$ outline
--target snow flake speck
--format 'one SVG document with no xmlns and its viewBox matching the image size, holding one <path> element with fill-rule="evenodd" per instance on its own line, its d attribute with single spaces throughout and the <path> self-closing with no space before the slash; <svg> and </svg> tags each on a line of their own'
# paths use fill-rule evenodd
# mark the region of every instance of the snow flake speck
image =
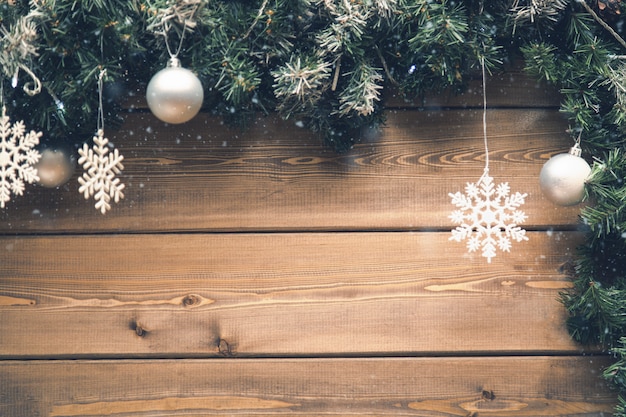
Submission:
<svg viewBox="0 0 626 417">
<path fill-rule="evenodd" d="M 512 240 L 519 242 L 527 240 L 526 231 L 517 225 L 527 220 L 524 212 L 518 209 L 524 202 L 527 195 L 516 192 L 511 195 L 508 183 L 502 183 L 495 186 L 493 182 L 493 178 L 488 175 L 488 169 L 476 183 L 467 183 L 464 195 L 460 192 L 449 193 L 453 204 L 458 208 L 449 215 L 450 220 L 459 226 L 452 230 L 452 236 L 448 239 L 460 242 L 467 239 L 468 252 L 482 251 L 482 256 L 487 258 L 489 263 L 496 254 L 496 249 L 506 252 L 510 251 Z"/>
</svg>

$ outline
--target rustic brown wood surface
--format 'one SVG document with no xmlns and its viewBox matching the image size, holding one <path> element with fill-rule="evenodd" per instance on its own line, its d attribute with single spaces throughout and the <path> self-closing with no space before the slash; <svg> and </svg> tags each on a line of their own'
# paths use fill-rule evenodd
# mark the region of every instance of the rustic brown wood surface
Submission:
<svg viewBox="0 0 626 417">
<path fill-rule="evenodd" d="M 467 254 L 466 244 L 450 241 L 450 195 L 481 176 L 485 161 L 482 132 L 482 92 L 474 82 L 465 96 L 432 95 L 417 103 L 390 96 L 387 125 L 379 131 L 360 131 L 361 142 L 344 155 L 324 147 L 316 136 L 274 116 L 259 119 L 246 131 L 228 128 L 219 119 L 203 114 L 183 126 L 165 126 L 142 109 L 130 110 L 121 129 L 106 134 L 125 157 L 125 198 L 104 217 L 78 194 L 76 178 L 56 191 L 30 185 L 24 196 L 15 196 L 0 214 L 0 417 L 54 416 L 359 415 L 424 416 L 604 416 L 612 410 L 616 398 L 599 376 L 610 359 L 572 341 L 565 326 L 566 313 L 558 297 L 571 286 L 567 274 L 582 236 L 577 221 L 580 207 L 555 207 L 540 194 L 538 172 L 551 155 L 566 151 L 573 144 L 557 108 L 559 96 L 515 72 L 494 76 L 488 86 L 491 107 L 488 113 L 490 172 L 496 182 L 508 182 L 512 191 L 526 192 L 527 242 L 514 242 L 510 253 L 500 253 L 489 263 L 478 254 Z"/>
<path fill-rule="evenodd" d="M 390 112 L 386 126 L 346 154 L 338 154 L 320 144 L 320 138 L 273 117 L 260 120 L 246 132 L 225 128 L 218 119 L 201 115 L 184 126 L 164 126 L 147 114 L 129 115 L 127 123 L 119 132 L 110 132 L 109 136 L 125 157 L 124 166 L 125 198 L 105 216 L 77 194 L 78 185 L 74 178 L 62 191 L 30 187 L 24 196 L 16 196 L 0 215 L 0 233 L 38 232 L 173 231 L 393 230 L 450 228 L 450 192 L 463 191 L 466 182 L 475 182 L 482 175 L 485 156 L 482 133 L 482 114 L 480 110 L 423 111 L 399 110 Z M 573 143 L 557 110 L 535 109 L 513 110 L 490 110 L 490 173 L 496 182 L 508 182 L 512 190 L 529 194 L 524 209 L 528 217 L 528 228 L 564 227 L 576 222 L 579 208 L 556 207 L 544 198 L 539 190 L 538 176 L 542 166 L 553 154 L 566 152 Z"/>
<path fill-rule="evenodd" d="M 526 107 L 548 107 L 557 108 L 560 103 L 560 97 L 556 88 L 536 81 L 526 76 L 523 70 L 523 63 L 519 62 L 510 67 L 506 71 L 494 73 L 489 76 L 486 85 L 486 98 L 489 106 L 503 108 L 511 107 L 515 108 Z M 482 76 L 479 71 L 470 79 L 467 89 L 461 94 L 448 91 L 440 92 L 430 92 L 421 97 L 415 97 L 409 98 L 390 89 L 384 91 L 386 106 L 393 108 L 407 108 L 424 107 L 428 108 L 483 107 L 483 95 Z M 137 106 L 146 106 L 142 102 L 137 102 Z"/>
<path fill-rule="evenodd" d="M 46 415 L 52 417 L 89 416 L 190 416 L 223 415 L 260 416 L 283 415 L 312 416 L 501 416 L 576 416 L 605 415 L 613 409 L 612 397 L 597 375 L 607 362 L 604 358 L 584 357 L 494 357 L 490 358 L 389 358 L 235 359 L 136 361 L 38 361 L 27 364 L 11 361 L 0 363 L 5 383 L 11 387 L 10 398 L 14 403 L 0 403 L 0 414 L 7 415 L 18 409 L 20 415 Z M 589 381 L 584 387 L 571 381 Z"/>
<path fill-rule="evenodd" d="M 529 351 L 578 353 L 581 348 L 571 341 L 564 326 L 565 315 L 557 295 L 570 285 L 562 273 L 579 241 L 576 233 L 530 232 L 528 242 L 521 243 L 513 252 L 494 259 L 488 269 L 478 255 L 467 256 L 465 245 L 448 241 L 448 233 L 326 233 L 191 235 L 155 235 L 51 237 L 21 237 L 0 239 L 0 247 L 10 247 L 13 254 L 23 254 L 2 261 L 6 276 L 0 283 L 0 306 L 2 310 L 0 355 L 7 357 L 106 356 L 216 356 L 374 354 L 508 353 Z"/>
</svg>

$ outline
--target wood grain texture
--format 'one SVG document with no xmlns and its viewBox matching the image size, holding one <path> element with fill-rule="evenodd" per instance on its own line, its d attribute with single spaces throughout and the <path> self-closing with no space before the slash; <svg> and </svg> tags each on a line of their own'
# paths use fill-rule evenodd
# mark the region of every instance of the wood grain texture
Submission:
<svg viewBox="0 0 626 417">
<path fill-rule="evenodd" d="M 419 354 L 424 355 L 528 352 L 577 353 L 582 348 L 570 340 L 564 325 L 565 312 L 557 296 L 571 284 L 563 273 L 581 236 L 572 232 L 530 232 L 528 242 L 521 243 L 510 253 L 499 254 L 487 268 L 487 261 L 478 255 L 468 255 L 464 244 L 448 241 L 450 233 L 345 233 L 138 235 L 27 237 L 0 238 L 0 357 L 165 357 L 371 355 Z"/>
<path fill-rule="evenodd" d="M 566 274 L 582 235 L 576 231 L 580 207 L 558 208 L 543 198 L 538 186 L 538 172 L 551 155 L 567 151 L 572 143 L 554 93 L 513 71 L 488 80 L 489 118 L 490 173 L 496 183 L 509 181 L 512 191 L 528 193 L 525 206 L 529 242 L 514 243 L 511 253 L 500 253 L 489 263 L 477 254 L 467 254 L 465 244 L 449 241 L 451 196 L 481 176 L 485 161 L 482 132 L 482 91 L 475 81 L 464 96 L 433 95 L 418 103 L 388 96 L 388 124 L 379 131 L 360 131 L 361 143 L 345 154 L 335 154 L 311 133 L 274 117 L 258 118 L 247 131 L 226 128 L 220 119 L 203 114 L 183 126 L 166 126 L 144 111 L 132 107 L 121 130 L 106 133 L 125 158 L 125 199 L 104 217 L 79 195 L 76 180 L 56 191 L 29 186 L 24 196 L 16 196 L 0 214 L 0 417 L 56 416 L 272 416 L 602 416 L 611 412 L 617 399 L 598 376 L 611 358 L 583 355 L 583 347 L 573 342 L 565 329 L 566 312 L 557 297 L 571 285 Z"/>
<path fill-rule="evenodd" d="M 609 363 L 606 358 L 588 357 L 480 357 L 476 358 L 299 359 L 227 360 L 97 361 L 70 361 L 0 362 L 1 393 L 0 414 L 15 417 L 50 416 L 198 416 L 221 415 L 261 416 L 280 415 L 313 416 L 461 416 L 601 416 L 611 412 L 615 399 L 599 377 L 600 370 Z"/>
<path fill-rule="evenodd" d="M 30 232 L 174 231 L 424 230 L 451 228 L 449 213 L 454 209 L 448 193 L 464 190 L 466 182 L 476 182 L 483 172 L 485 156 L 482 133 L 482 112 L 477 110 L 413 111 L 390 111 L 388 122 L 381 132 L 364 132 L 364 141 L 346 154 L 338 154 L 326 148 L 310 133 L 274 118 L 260 119 L 246 132 L 226 128 L 215 118 L 201 115 L 184 126 L 164 126 L 148 114 L 131 114 L 120 132 L 107 135 L 125 157 L 125 198 L 104 217 L 78 193 L 76 177 L 60 191 L 29 187 L 24 196 L 15 197 L 0 214 L 0 233 L 10 234 Z M 539 171 L 552 154 L 566 152 L 572 144 L 563 119 L 554 109 L 489 110 L 490 172 L 496 183 L 508 182 L 512 190 L 528 194 L 524 208 L 528 218 L 526 228 L 570 227 L 577 222 L 579 207 L 562 208 L 554 205 L 543 197 L 538 184 Z"/>
<path fill-rule="evenodd" d="M 543 82 L 539 82 L 527 76 L 523 71 L 523 64 L 517 63 L 501 72 L 486 76 L 486 96 L 489 107 L 509 108 L 532 107 L 547 107 L 558 108 L 560 104 L 560 96 L 556 88 Z M 384 91 L 385 105 L 390 108 L 397 107 L 434 108 L 458 108 L 483 107 L 483 99 L 482 76 L 478 72 L 471 79 L 466 90 L 459 94 L 451 91 L 435 92 L 429 92 L 422 97 L 408 98 L 389 88 Z"/>
</svg>

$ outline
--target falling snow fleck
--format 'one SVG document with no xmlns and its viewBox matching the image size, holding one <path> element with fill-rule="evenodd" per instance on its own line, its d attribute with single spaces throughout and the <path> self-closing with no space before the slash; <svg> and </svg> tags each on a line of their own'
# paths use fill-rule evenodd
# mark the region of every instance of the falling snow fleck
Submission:
<svg viewBox="0 0 626 417">
<path fill-rule="evenodd" d="M 33 166 L 38 162 L 41 156 L 39 152 L 34 148 L 39 142 L 42 133 L 33 131 L 26 133 L 23 121 L 19 121 L 11 126 L 9 116 L 6 115 L 6 110 L 3 105 L 0 121 L 0 208 L 4 208 L 6 203 L 10 201 L 11 193 L 18 195 L 22 195 L 24 190 L 25 183 L 32 183 L 39 180 L 37 173 L 37 169 Z"/>
<path fill-rule="evenodd" d="M 496 256 L 496 248 L 506 252 L 510 251 L 512 240 L 519 242 L 527 240 L 526 231 L 517 225 L 527 220 L 524 212 L 518 209 L 524 202 L 527 195 L 517 192 L 511 194 L 508 183 L 502 183 L 495 185 L 486 168 L 483 176 L 475 183 L 467 183 L 464 195 L 460 192 L 449 193 L 453 203 L 458 209 L 452 212 L 449 217 L 453 223 L 460 225 L 452 230 L 452 236 L 448 239 L 460 242 L 467 239 L 467 248 L 470 253 L 482 249 L 482 255 L 490 263 L 492 258 Z"/>
<path fill-rule="evenodd" d="M 78 163 L 82 165 L 85 171 L 78 180 L 80 185 L 79 192 L 83 194 L 86 200 L 93 196 L 96 201 L 95 208 L 100 210 L 103 215 L 111 208 L 111 199 L 117 203 L 124 197 L 123 190 L 125 187 L 115 175 L 120 174 L 124 168 L 122 164 L 123 156 L 119 154 L 118 150 L 114 149 L 113 153 L 109 153 L 108 144 L 108 139 L 104 137 L 103 129 L 99 129 L 96 136 L 94 136 L 94 146 L 91 148 L 86 144 L 78 151 L 80 156 Z"/>
</svg>

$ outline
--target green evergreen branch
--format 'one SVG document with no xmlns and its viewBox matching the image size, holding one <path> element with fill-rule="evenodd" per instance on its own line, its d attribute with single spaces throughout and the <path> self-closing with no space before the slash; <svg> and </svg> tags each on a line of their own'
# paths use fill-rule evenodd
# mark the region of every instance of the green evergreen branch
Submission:
<svg viewBox="0 0 626 417">
<path fill-rule="evenodd" d="M 594 163 L 591 174 L 587 182 L 587 190 L 595 204 L 585 207 L 581 212 L 581 217 L 585 223 L 598 238 L 616 233 L 626 233 L 626 185 L 624 181 L 626 174 L 626 157 L 621 149 L 617 148 L 610 151 L 604 161 Z"/>
<path fill-rule="evenodd" d="M 544 42 L 539 42 L 522 46 L 520 49 L 524 57 L 525 67 L 525 71 L 538 80 L 544 80 L 553 83 L 559 82 L 561 78 L 555 57 L 558 48 L 556 46 L 548 44 Z"/>
<path fill-rule="evenodd" d="M 22 70 L 30 76 L 33 86 L 29 84 L 25 85 L 25 91 L 31 96 L 39 93 L 41 89 L 41 84 L 39 79 L 30 68 L 32 64 L 33 58 L 38 56 L 37 47 L 35 43 L 38 37 L 37 28 L 38 21 L 43 15 L 36 6 L 31 7 L 26 15 L 18 17 L 15 22 L 7 27 L 1 23 L 0 28 L 0 59 L 0 67 L 5 76 L 12 79 L 12 85 L 14 88 L 17 84 L 20 70 Z"/>
<path fill-rule="evenodd" d="M 166 35 L 172 27 L 176 27 L 180 34 L 185 31 L 193 31 L 197 24 L 196 15 L 199 9 L 203 7 L 206 0 L 155 0 L 147 2 L 146 8 L 147 22 L 146 30 L 151 31 L 156 34 L 162 35 Z"/>
<path fill-rule="evenodd" d="M 353 114 L 361 116 L 368 116 L 375 112 L 375 105 L 380 99 L 380 91 L 383 87 L 382 84 L 383 78 L 378 69 L 374 68 L 365 62 L 360 62 L 351 73 L 344 74 L 349 77 L 348 85 L 340 92 L 339 99 L 340 106 L 337 112 L 340 115 L 347 116 Z"/>
<path fill-rule="evenodd" d="M 589 43 L 596 37 L 595 33 L 597 30 L 594 26 L 594 21 L 588 14 L 582 13 L 572 13 L 569 17 L 567 27 L 567 32 L 568 46 L 575 47 L 582 43 Z"/>
<path fill-rule="evenodd" d="M 564 0 L 545 1 L 539 0 L 531 0 L 523 3 L 519 0 L 514 0 L 510 8 L 515 24 L 515 28 L 518 25 L 524 25 L 529 23 L 534 24 L 538 21 L 547 20 L 553 23 L 557 21 L 560 14 L 567 6 L 568 2 Z"/>
<path fill-rule="evenodd" d="M 587 4 L 585 0 L 575 0 L 584 7 L 587 12 L 592 16 L 594 20 L 615 38 L 615 39 L 620 45 L 626 49 L 626 42 L 614 29 L 598 16 L 592 8 Z"/>
<path fill-rule="evenodd" d="M 329 87 L 329 82 L 331 69 L 331 65 L 318 57 L 307 57 L 293 56 L 289 62 L 273 71 L 274 81 L 274 92 L 277 98 L 283 101 L 278 105 L 278 109 L 286 119 L 290 118 L 293 114 L 299 114 L 308 112 L 316 106 L 325 90 Z"/>
</svg>

